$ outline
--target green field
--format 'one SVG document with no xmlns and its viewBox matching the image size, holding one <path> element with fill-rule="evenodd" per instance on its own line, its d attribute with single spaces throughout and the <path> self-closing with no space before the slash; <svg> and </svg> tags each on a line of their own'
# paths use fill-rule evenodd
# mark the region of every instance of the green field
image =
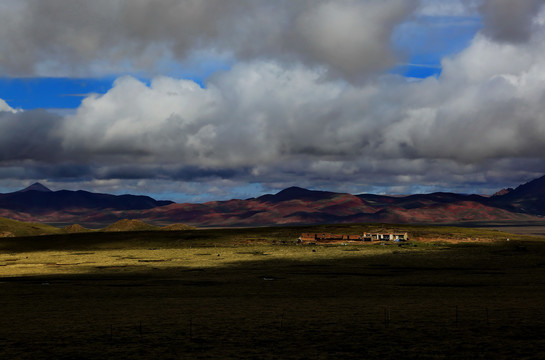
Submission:
<svg viewBox="0 0 545 360">
<path fill-rule="evenodd" d="M 419 240 L 401 244 L 330 245 L 298 246 L 293 243 L 301 232 L 355 233 L 392 227 L 388 225 L 341 225 L 335 226 L 113 233 L 92 233 L 0 239 L 0 359 L 135 359 L 398 359 L 545 359 L 545 239 L 490 230 L 442 227 L 396 226 L 396 230 L 406 230 Z"/>
</svg>

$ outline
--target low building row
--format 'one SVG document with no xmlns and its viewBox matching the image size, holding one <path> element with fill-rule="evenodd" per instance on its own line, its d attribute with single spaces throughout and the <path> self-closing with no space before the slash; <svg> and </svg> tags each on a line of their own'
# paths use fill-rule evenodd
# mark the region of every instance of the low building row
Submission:
<svg viewBox="0 0 545 360">
<path fill-rule="evenodd" d="M 385 241 L 394 241 L 396 242 L 409 240 L 409 234 L 406 232 L 385 232 L 381 233 L 365 233 L 357 235 L 322 233 L 303 233 L 298 239 L 298 243 L 306 243 L 329 242 L 343 241 L 352 242 L 362 242 Z"/>
</svg>

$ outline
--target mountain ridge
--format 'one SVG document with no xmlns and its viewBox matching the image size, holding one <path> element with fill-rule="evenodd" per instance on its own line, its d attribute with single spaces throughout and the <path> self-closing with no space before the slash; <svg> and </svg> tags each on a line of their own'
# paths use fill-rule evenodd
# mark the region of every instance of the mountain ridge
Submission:
<svg viewBox="0 0 545 360">
<path fill-rule="evenodd" d="M 73 191 L 69 190 L 63 190 L 53 191 L 39 183 L 35 183 L 21 190 L 9 193 L 0 194 L 0 209 L 36 214 L 44 212 L 45 213 L 53 211 L 67 211 L 75 209 L 81 209 L 104 210 L 108 209 L 119 210 L 142 210 L 165 205 L 172 204 L 172 201 L 158 201 L 148 196 L 138 195 L 115 195 L 98 193 L 94 193 L 82 190 Z"/>
<path fill-rule="evenodd" d="M 195 204 L 189 203 L 180 204 L 169 201 L 158 201 L 146 196 L 101 194 L 84 191 L 48 191 L 37 183 L 21 191 L 7 194 L 0 194 L 0 215 L 17 220 L 53 223 L 79 223 L 85 225 L 111 223 L 126 218 L 145 221 L 151 224 L 164 224 L 181 223 L 197 226 L 247 226 L 368 222 L 425 223 L 447 223 L 489 221 L 542 221 L 545 214 L 545 176 L 520 185 L 514 190 L 492 196 L 470 195 L 445 192 L 399 196 L 364 194 L 355 195 L 328 191 L 312 190 L 294 186 L 278 192 L 244 200 L 236 199 Z"/>
</svg>

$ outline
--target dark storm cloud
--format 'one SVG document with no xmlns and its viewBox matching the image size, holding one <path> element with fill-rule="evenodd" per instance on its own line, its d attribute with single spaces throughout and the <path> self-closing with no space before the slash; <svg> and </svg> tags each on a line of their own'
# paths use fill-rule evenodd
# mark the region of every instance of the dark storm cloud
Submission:
<svg viewBox="0 0 545 360">
<path fill-rule="evenodd" d="M 389 39 L 394 28 L 415 9 L 418 0 L 289 0 L 272 1 L 264 0 L 210 0 L 204 1 L 182 0 L 95 0 L 23 0 L 15 2 L 0 2 L 0 70 L 13 74 L 68 75 L 104 74 L 110 72 L 147 70 L 153 72 L 158 62 L 170 57 L 180 61 L 186 59 L 195 51 L 211 51 L 245 60 L 268 58 L 289 62 L 300 61 L 325 67 L 348 78 L 357 78 L 382 70 L 397 62 L 390 48 Z"/>
<path fill-rule="evenodd" d="M 248 169 L 232 168 L 206 168 L 195 166 L 173 165 L 132 165 L 102 166 L 91 170 L 89 174 L 98 179 L 123 179 L 127 180 L 142 179 L 165 179 L 190 182 L 195 181 L 208 181 L 212 179 L 241 179 L 247 177 Z"/>
<path fill-rule="evenodd" d="M 484 0 L 479 9 L 483 18 L 484 28 L 483 32 L 487 35 L 496 40 L 515 43 L 527 41 L 531 36 L 535 26 L 534 22 L 535 18 L 539 11 L 545 3 L 545 0 Z"/>
<path fill-rule="evenodd" d="M 71 181 L 69 180 L 80 181 L 90 178 L 94 175 L 91 167 L 87 165 L 68 163 L 45 163 L 35 160 L 30 161 L 14 161 L 9 164 L 6 164 L 0 167 L 0 177 L 3 179 L 45 179 Z"/>
<path fill-rule="evenodd" d="M 40 110 L 33 111 L 14 113 L 7 111 L 0 111 L 0 162 L 4 163 L 8 163 L 12 161 L 35 161 L 52 162 L 57 160 L 61 155 L 62 150 L 61 141 L 63 135 L 59 133 L 59 129 L 62 124 L 63 119 L 59 116 Z"/>
</svg>

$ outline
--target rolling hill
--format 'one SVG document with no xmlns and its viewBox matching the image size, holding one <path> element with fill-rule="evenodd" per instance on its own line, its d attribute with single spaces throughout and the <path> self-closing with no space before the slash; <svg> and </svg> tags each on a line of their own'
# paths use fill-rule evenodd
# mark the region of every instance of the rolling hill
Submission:
<svg viewBox="0 0 545 360">
<path fill-rule="evenodd" d="M 89 229 L 77 224 L 68 225 L 62 228 L 57 227 L 45 224 L 19 221 L 0 217 L 0 238 L 23 237 L 31 237 L 45 235 L 74 234 L 92 232 L 121 232 L 144 231 L 178 231 L 193 230 L 197 228 L 186 224 L 177 223 L 162 227 L 151 225 L 139 220 L 123 219 L 100 229 Z"/>
<path fill-rule="evenodd" d="M 527 222 L 542 221 L 545 214 L 545 176 L 522 185 L 511 191 L 500 191 L 492 197 L 441 192 L 437 193 L 402 196 L 390 196 L 370 194 L 356 195 L 291 187 L 277 193 L 244 200 L 215 201 L 198 204 L 179 204 L 167 201 L 157 201 L 146 196 L 97 194 L 83 191 L 51 191 L 39 183 L 17 192 L 0 195 L 0 216 L 18 220 L 62 224 L 76 223 L 96 228 L 124 219 L 140 220 L 155 225 L 181 223 L 197 226 L 243 226 L 375 222 L 406 223 L 447 223 L 491 221 Z M 139 228 L 134 222 L 125 226 Z M 124 229 L 121 223 L 116 225 Z"/>
<path fill-rule="evenodd" d="M 26 223 L 9 219 L 4 218 L 0 218 L 0 238 L 5 237 L 33 236 L 42 235 L 49 235 L 62 233 L 61 229 L 49 225 L 38 223 Z"/>
</svg>

